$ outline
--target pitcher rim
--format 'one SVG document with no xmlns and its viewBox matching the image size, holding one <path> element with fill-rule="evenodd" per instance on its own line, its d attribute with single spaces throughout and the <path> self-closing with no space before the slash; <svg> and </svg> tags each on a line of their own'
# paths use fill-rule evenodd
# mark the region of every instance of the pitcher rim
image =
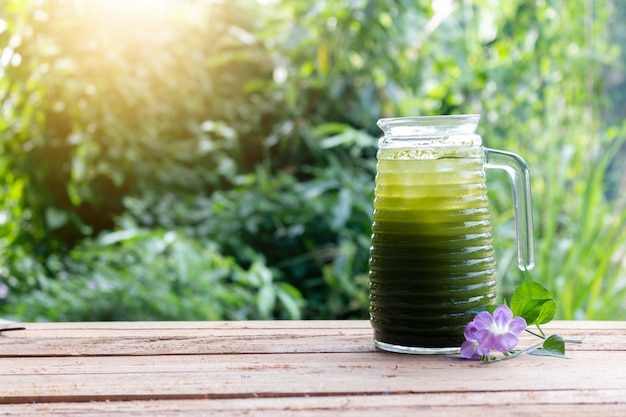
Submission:
<svg viewBox="0 0 626 417">
<path fill-rule="evenodd" d="M 448 133 L 453 133 L 472 134 L 476 132 L 481 115 L 479 114 L 461 114 L 457 115 L 410 116 L 406 117 L 381 118 L 377 122 L 377 126 L 383 131 L 385 135 L 389 134 L 400 133 L 400 136 L 409 135 L 432 134 L 433 130 L 440 131 L 448 131 Z"/>
</svg>

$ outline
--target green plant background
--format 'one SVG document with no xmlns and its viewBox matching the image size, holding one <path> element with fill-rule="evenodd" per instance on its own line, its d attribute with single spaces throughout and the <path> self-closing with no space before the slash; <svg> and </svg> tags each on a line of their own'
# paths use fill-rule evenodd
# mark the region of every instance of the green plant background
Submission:
<svg viewBox="0 0 626 417">
<path fill-rule="evenodd" d="M 522 154 L 531 168 L 537 263 L 532 276 L 555 293 L 559 319 L 626 319 L 625 146 L 624 44 L 626 11 L 619 1 L 441 0 L 274 0 L 114 2 L 102 0 L 10 0 L 0 3 L 0 307 L 0 317 L 16 320 L 133 320 L 342 319 L 367 317 L 367 268 L 378 117 L 482 113 L 480 132 L 487 146 Z M 508 297 L 524 277 L 517 268 L 509 179 L 490 171 L 488 183 L 498 256 L 501 297 Z"/>
</svg>

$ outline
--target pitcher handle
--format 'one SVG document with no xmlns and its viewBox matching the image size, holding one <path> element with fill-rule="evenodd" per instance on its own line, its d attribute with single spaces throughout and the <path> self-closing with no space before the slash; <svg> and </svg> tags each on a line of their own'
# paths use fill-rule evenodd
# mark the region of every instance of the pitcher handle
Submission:
<svg viewBox="0 0 626 417">
<path fill-rule="evenodd" d="M 530 184 L 530 175 L 527 163 L 519 156 L 515 154 L 494 149 L 484 148 L 485 156 L 486 168 L 504 169 L 509 175 L 512 181 L 515 220 L 517 243 L 518 265 L 521 270 L 532 270 L 535 264 L 534 253 L 534 240 L 533 231 L 532 208 Z"/>
</svg>

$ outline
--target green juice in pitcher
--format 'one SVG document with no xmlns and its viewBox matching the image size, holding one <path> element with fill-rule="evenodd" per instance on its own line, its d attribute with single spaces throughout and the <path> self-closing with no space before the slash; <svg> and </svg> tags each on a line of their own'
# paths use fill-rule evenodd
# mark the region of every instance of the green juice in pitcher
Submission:
<svg viewBox="0 0 626 417">
<path fill-rule="evenodd" d="M 496 279 L 494 249 L 492 238 L 484 171 L 484 156 L 482 151 L 464 153 L 449 148 L 438 157 L 436 151 L 422 152 L 405 149 L 379 149 L 375 193 L 370 260 L 370 313 L 375 339 L 378 344 L 409 346 L 424 348 L 458 348 L 464 340 L 463 329 L 477 312 L 471 310 L 495 302 Z"/>
<path fill-rule="evenodd" d="M 496 268 L 485 177 L 485 171 L 492 168 L 505 170 L 510 176 L 512 183 L 519 267 L 530 271 L 534 265 L 530 179 L 527 163 L 517 154 L 482 147 L 482 138 L 476 132 L 480 115 L 455 115 L 447 116 L 413 117 L 379 119 L 378 124 L 384 134 L 379 143 L 370 253 L 370 318 L 376 346 L 385 350 L 401 353 L 441 354 L 458 352 L 464 338 L 464 327 L 472 320 L 479 309 L 496 302 Z"/>
</svg>

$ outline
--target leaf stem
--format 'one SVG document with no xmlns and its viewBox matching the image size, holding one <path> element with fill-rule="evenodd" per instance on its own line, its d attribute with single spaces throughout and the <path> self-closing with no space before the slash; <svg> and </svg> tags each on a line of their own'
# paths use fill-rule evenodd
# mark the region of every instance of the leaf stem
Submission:
<svg viewBox="0 0 626 417">
<path fill-rule="evenodd" d="M 2 328 L 1 327 L 0 332 L 12 331 L 23 330 L 27 329 L 24 327 L 8 327 L 4 328 Z"/>
<path fill-rule="evenodd" d="M 545 340 L 546 338 L 545 333 L 541 332 L 541 334 L 532 331 L 527 328 L 525 331 L 535 336 Z M 583 343 L 584 337 L 580 339 L 563 339 L 564 344 L 565 343 L 576 343 L 578 344 Z"/>
<path fill-rule="evenodd" d="M 525 331 L 537 337 L 544 339 L 546 338 L 545 334 L 539 334 L 532 331 L 527 328 Z"/>
<path fill-rule="evenodd" d="M 540 324 L 535 324 L 535 325 L 541 334 L 544 339 L 546 338 L 545 334 L 539 325 Z"/>
</svg>

